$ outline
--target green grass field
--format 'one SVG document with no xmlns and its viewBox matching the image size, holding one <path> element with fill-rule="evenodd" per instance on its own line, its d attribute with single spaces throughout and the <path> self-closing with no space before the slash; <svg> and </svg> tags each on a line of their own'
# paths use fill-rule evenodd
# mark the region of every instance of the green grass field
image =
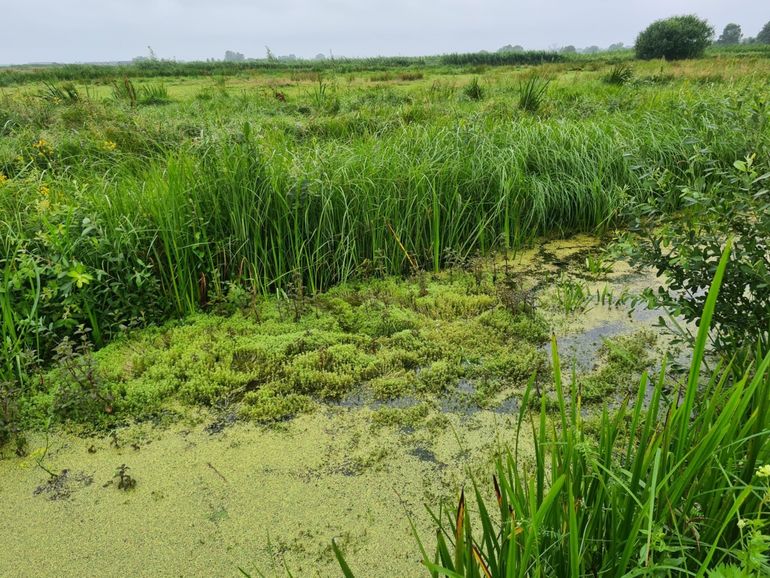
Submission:
<svg viewBox="0 0 770 578">
<path fill-rule="evenodd" d="M 24 86 L 4 96 L 0 169 L 4 176 L 3 206 L 6 310 L 3 336 L 45 355 L 55 341 L 81 323 L 89 324 L 99 345 L 121 328 L 191 312 L 226 296 L 231 287 L 262 295 L 300 283 L 310 294 L 362 274 L 362 268 L 399 275 L 415 267 L 440 268 L 451 253 L 463 256 L 521 246 L 535 236 L 606 230 L 622 223 L 630 203 L 651 201 L 675 210 L 677 189 L 693 178 L 706 178 L 713 165 L 725 167 L 767 145 L 762 123 L 765 60 L 712 59 L 685 65 L 635 64 L 630 82 L 619 86 L 604 82 L 610 67 L 558 63 L 532 69 L 494 68 L 469 74 L 427 72 L 415 80 L 401 80 L 398 74 L 339 75 L 310 73 L 258 74 L 249 79 L 166 80 L 167 104 L 142 104 L 147 87 L 160 87 L 157 81 L 116 82 L 134 92 L 134 99 L 112 86 L 81 87 L 69 98 L 43 86 Z M 522 110 L 520 93 L 530 78 L 547 88 L 534 111 Z M 481 94 L 470 98 L 465 89 L 478 79 Z M 39 320 L 50 332 L 25 331 Z"/>
</svg>

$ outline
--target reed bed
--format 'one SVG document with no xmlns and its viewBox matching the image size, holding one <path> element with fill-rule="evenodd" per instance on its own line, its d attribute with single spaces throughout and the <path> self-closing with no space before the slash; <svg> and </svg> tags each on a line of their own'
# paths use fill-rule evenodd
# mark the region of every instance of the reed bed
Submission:
<svg viewBox="0 0 770 578">
<path fill-rule="evenodd" d="M 45 358 L 59 339 L 83 323 L 100 345 L 124 329 L 187 314 L 226 299 L 234 289 L 256 297 L 295 288 L 309 295 L 351 278 L 441 269 L 446 259 L 519 248 L 537 236 L 589 231 L 600 233 L 629 221 L 640 208 L 653 205 L 676 211 L 682 186 L 706 186 L 717 169 L 769 146 L 760 86 L 751 79 L 706 90 L 681 83 L 661 90 L 655 83 L 609 87 L 598 74 L 577 92 L 566 81 L 551 79 L 537 114 L 517 109 L 522 85 L 515 76 L 505 81 L 493 76 L 480 102 L 429 83 L 404 91 L 345 88 L 319 77 L 315 92 L 298 93 L 296 103 L 284 103 L 266 93 L 232 96 L 219 84 L 202 99 L 159 107 L 117 99 L 104 106 L 84 96 L 71 102 L 5 101 L 6 128 L 23 155 L 0 157 L 4 181 L 0 204 L 0 224 L 4 229 L 2 270 L 3 340 L 9 373 L 25 349 Z M 59 122 L 53 145 L 44 127 Z"/>
</svg>

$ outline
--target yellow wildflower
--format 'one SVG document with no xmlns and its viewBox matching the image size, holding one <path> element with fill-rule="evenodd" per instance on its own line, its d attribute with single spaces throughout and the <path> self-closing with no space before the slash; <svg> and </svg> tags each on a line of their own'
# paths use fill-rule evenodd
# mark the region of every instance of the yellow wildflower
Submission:
<svg viewBox="0 0 770 578">
<path fill-rule="evenodd" d="M 41 138 L 37 142 L 33 144 L 33 148 L 37 149 L 39 157 L 45 157 L 53 155 L 53 148 L 45 139 Z"/>
<path fill-rule="evenodd" d="M 45 197 L 49 197 L 50 191 L 49 187 L 45 185 L 41 185 L 39 189 L 40 194 Z"/>
<path fill-rule="evenodd" d="M 117 144 L 113 141 L 109 140 L 105 140 L 102 144 L 104 150 L 109 151 L 113 151 L 117 148 Z"/>
<path fill-rule="evenodd" d="M 766 464 L 758 468 L 758 469 L 756 473 L 757 477 L 763 478 L 767 478 L 770 477 L 770 464 Z"/>
<path fill-rule="evenodd" d="M 44 198 L 37 202 L 37 208 L 38 212 L 46 212 L 49 208 L 50 210 L 50 201 L 46 198 Z"/>
<path fill-rule="evenodd" d="M 0 172 L 0 186 L 1 186 L 9 179 L 4 174 Z"/>
</svg>

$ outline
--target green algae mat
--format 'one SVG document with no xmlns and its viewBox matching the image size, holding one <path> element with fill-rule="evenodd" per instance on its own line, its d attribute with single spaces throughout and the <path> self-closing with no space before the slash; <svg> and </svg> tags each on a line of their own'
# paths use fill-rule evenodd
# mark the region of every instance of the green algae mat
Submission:
<svg viewBox="0 0 770 578">
<path fill-rule="evenodd" d="M 238 576 L 240 568 L 254 575 L 330 576 L 339 574 L 330 543 L 335 538 L 352 567 L 367 568 L 367 576 L 422 576 L 419 553 L 410 530 L 409 517 L 428 544 L 434 528 L 423 505 L 455 500 L 460 488 L 474 476 L 483 476 L 500 448 L 517 446 L 521 467 L 527 467 L 530 442 L 517 443 L 516 428 L 521 393 L 530 379 L 547 391 L 550 380 L 549 340 L 556 334 L 563 365 L 571 365 L 588 417 L 600 403 L 623 399 L 637 374 L 651 367 L 657 350 L 671 347 L 653 325 L 658 312 L 629 310 L 628 299 L 656 280 L 606 256 L 591 237 L 549 242 L 521 254 L 467 261 L 439 274 L 422 273 L 406 279 L 387 278 L 342 286 L 316 297 L 288 293 L 248 304 L 236 298 L 222 303 L 219 314 L 201 315 L 133 334 L 93 354 L 71 348 L 56 367 L 40 375 L 41 388 L 22 407 L 30 427 L 17 456 L 6 446 L 0 465 L 0 517 L 3 521 L 2 576 Z"/>
</svg>

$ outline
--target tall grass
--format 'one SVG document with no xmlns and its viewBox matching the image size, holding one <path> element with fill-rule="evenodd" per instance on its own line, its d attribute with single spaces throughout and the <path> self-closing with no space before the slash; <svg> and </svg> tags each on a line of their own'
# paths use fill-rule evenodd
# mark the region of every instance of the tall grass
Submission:
<svg viewBox="0 0 770 578">
<path fill-rule="evenodd" d="M 168 60 L 150 60 L 111 65 L 89 64 L 63 64 L 12 66 L 0 69 L 0 86 L 11 86 L 39 82 L 110 80 L 117 78 L 145 78 L 219 76 L 234 76 L 256 71 L 313 71 L 334 70 L 342 72 L 357 71 L 371 71 L 431 65 L 436 66 L 442 64 L 439 57 L 374 57 L 370 58 L 337 58 L 324 61 L 298 59 L 294 60 L 249 60 L 242 62 L 209 61 L 183 62 Z"/>
<path fill-rule="evenodd" d="M 617 64 L 605 75 L 603 79 L 605 83 L 616 85 L 624 85 L 631 81 L 633 77 L 633 71 L 631 67 L 626 64 Z"/>
<path fill-rule="evenodd" d="M 545 63 L 576 62 L 616 63 L 620 60 L 631 60 L 634 52 L 629 49 L 624 51 L 600 53 L 593 55 L 566 55 L 554 52 L 536 51 L 493 53 L 484 52 L 415 57 L 334 58 L 323 61 L 299 59 L 294 60 L 264 59 L 247 60 L 243 62 L 210 61 L 184 62 L 169 60 L 151 60 L 113 64 L 60 64 L 11 66 L 0 69 L 0 86 L 11 86 L 39 82 L 111 80 L 115 78 L 166 77 L 235 76 L 257 71 L 315 71 L 334 70 L 339 72 L 376 71 L 415 67 L 428 67 L 537 65 Z M 770 57 L 770 47 L 760 44 L 745 45 L 733 46 L 712 46 L 707 51 L 707 56 L 715 59 L 740 57 L 757 59 Z"/>
<path fill-rule="evenodd" d="M 136 88 L 133 82 L 128 77 L 124 77 L 121 81 L 113 81 L 113 87 L 112 91 L 114 100 L 124 101 L 128 102 L 131 106 L 136 106 L 138 100 L 138 96 Z"/>
<path fill-rule="evenodd" d="M 166 104 L 171 101 L 168 91 L 165 85 L 161 84 L 149 84 L 141 87 L 140 92 L 139 102 L 146 105 L 155 105 Z"/>
<path fill-rule="evenodd" d="M 152 251 L 165 288 L 173 294 L 179 312 L 188 312 L 202 303 L 202 276 L 208 290 L 224 279 L 243 281 L 259 292 L 268 292 L 298 272 L 312 292 L 353 277 L 362 263 L 376 261 L 388 274 L 408 272 L 413 262 L 436 269 L 442 266 L 447 247 L 464 255 L 498 246 L 514 246 L 535 235 L 553 231 L 589 230 L 608 225 L 616 217 L 628 190 L 643 186 L 623 158 L 598 130 L 566 131 L 532 124 L 507 133 L 470 128 L 412 127 L 395 139 L 361 139 L 347 145 L 317 146 L 303 157 L 272 153 L 272 158 L 246 135 L 237 143 L 175 154 L 148 172 L 141 187 L 128 179 L 119 182 L 102 197 L 110 203 L 101 207 L 115 221 L 140 206 L 150 228 L 158 232 Z"/>
<path fill-rule="evenodd" d="M 483 105 L 454 93 L 425 89 L 426 103 L 413 104 L 401 94 L 335 90 L 336 105 L 286 119 L 280 115 L 272 126 L 265 119 L 277 108 L 297 106 L 255 96 L 238 97 L 160 108 L 111 106 L 127 118 L 112 119 L 93 101 L 41 110 L 40 116 L 58 112 L 66 123 L 59 143 L 40 145 L 37 129 L 14 139 L 26 156 L 22 165 L 10 157 L 0 167 L 9 177 L 0 196 L 0 225 L 7 234 L 0 264 L 2 275 L 3 341 L 46 354 L 53 343 L 82 322 L 103 342 L 123 328 L 192 312 L 224 297 L 234 284 L 255 295 L 271 293 L 299 280 L 308 294 L 371 272 L 402 274 L 417 268 L 439 269 L 449 254 L 462 257 L 499 248 L 516 249 L 536 236 L 602 230 L 627 221 L 634 207 L 656 204 L 668 211 L 678 210 L 681 186 L 702 186 L 717 177 L 716 169 L 769 145 L 762 113 L 744 105 L 748 91 L 720 87 L 717 95 L 680 96 L 678 92 L 631 102 L 639 111 L 594 111 L 587 118 L 554 90 L 537 117 L 519 113 L 498 86 L 491 85 Z M 94 143 L 67 128 L 95 112 Z M 7 105 L 15 127 L 23 124 L 30 107 Z M 192 137 L 168 137 L 156 127 L 176 124 Z M 44 200 L 37 190 L 50 184 L 51 197 Z M 141 88 L 127 88 L 135 97 L 142 99 Z M 258 114 L 263 119 L 252 126 L 247 120 Z M 618 92 L 605 87 L 614 103 Z"/>
<path fill-rule="evenodd" d="M 552 346 L 554 381 L 559 410 L 554 418 L 548 415 L 544 396 L 539 418 L 530 417 L 527 402 L 532 393 L 532 383 L 524 395 L 517 424 L 518 436 L 524 435 L 529 420 L 534 444 L 534 463 L 529 464 L 518 455 L 517 445 L 497 461 L 492 482 L 495 499 L 491 507 L 476 482 L 467 498 L 463 492 L 457 511 L 431 511 L 438 529 L 436 555 L 430 557 L 420 542 L 424 564 L 430 576 L 512 578 L 566 576 L 703 576 L 716 567 L 733 566 L 714 576 L 761 576 L 770 570 L 765 549 L 769 539 L 761 535 L 768 516 L 766 504 L 769 480 L 759 468 L 770 459 L 770 353 L 737 380 L 728 363 L 715 369 L 707 379 L 702 379 L 702 367 L 710 324 L 730 252 L 727 246 L 704 309 L 687 382 L 677 391 L 667 392 L 665 363 L 653 383 L 644 374 L 633 404 L 627 399 L 615 413 L 604 408 L 597 432 L 589 431 L 583 416 L 579 387 L 564 385 L 555 340 Z"/>
<path fill-rule="evenodd" d="M 536 112 L 541 108 L 549 85 L 549 81 L 533 75 L 526 81 L 522 83 L 520 87 L 519 98 L 519 108 L 529 112 Z"/>
</svg>

